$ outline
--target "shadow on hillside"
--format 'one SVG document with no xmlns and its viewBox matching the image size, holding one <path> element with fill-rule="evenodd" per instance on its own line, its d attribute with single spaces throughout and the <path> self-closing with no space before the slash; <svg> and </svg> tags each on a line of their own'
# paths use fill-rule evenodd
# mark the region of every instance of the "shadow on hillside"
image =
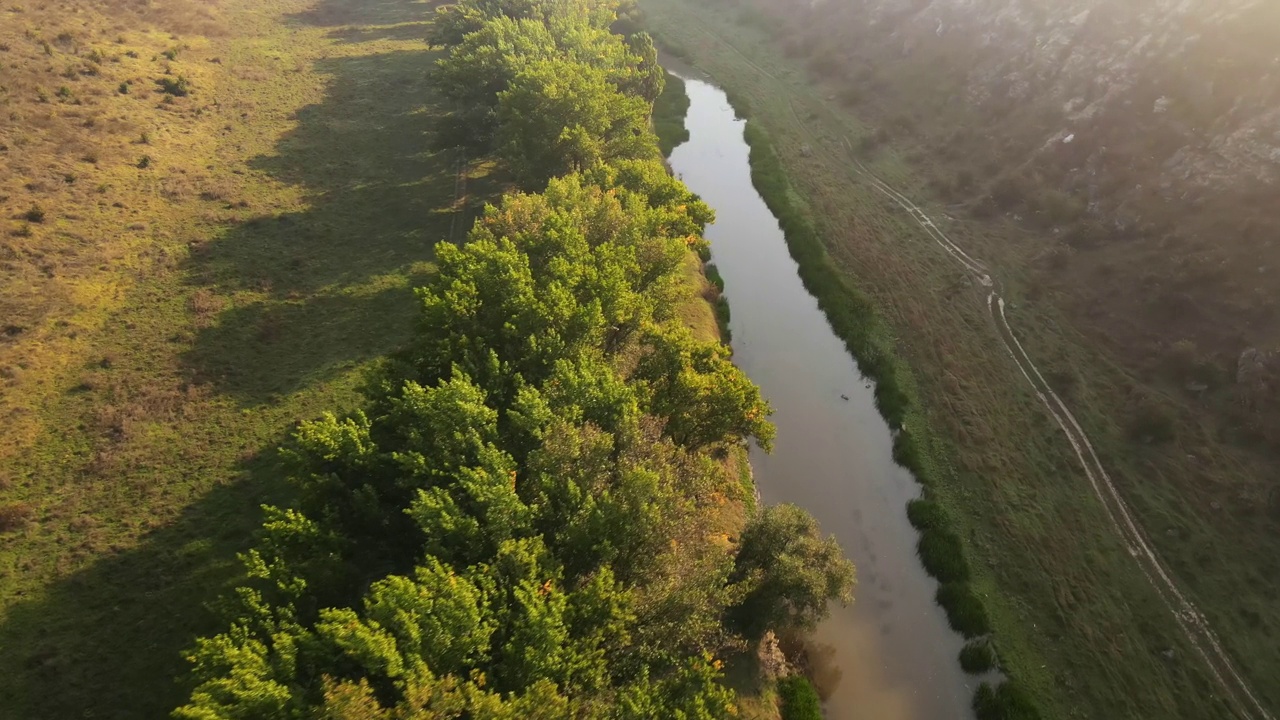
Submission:
<svg viewBox="0 0 1280 720">
<path fill-rule="evenodd" d="M 330 32 L 327 37 L 346 43 L 361 43 L 382 40 L 407 41 L 421 41 L 426 44 L 427 34 L 432 24 L 424 21 L 381 27 L 345 27 Z"/>
<path fill-rule="evenodd" d="M 428 68 L 436 54 L 425 49 L 322 61 L 317 69 L 331 80 L 325 101 L 305 108 L 297 114 L 298 126 L 279 140 L 275 154 L 258 158 L 251 164 L 280 181 L 306 189 L 311 206 L 302 212 L 260 217 L 230 229 L 192 254 L 188 270 L 192 284 L 215 289 L 221 297 L 247 296 L 217 315 L 200 333 L 185 360 L 193 379 L 209 383 L 246 406 L 257 405 L 330 377 L 355 363 L 381 356 L 406 340 L 412 325 L 414 299 L 410 288 L 425 278 L 435 243 L 449 235 L 457 174 L 453 154 L 428 150 L 436 111 L 429 103 Z"/>
<path fill-rule="evenodd" d="M 323 61 L 317 69 L 331 80 L 326 100 L 298 112 L 298 127 L 281 138 L 272 155 L 255 159 L 251 164 L 281 181 L 303 187 L 313 200 L 306 211 L 258 218 L 231 228 L 194 252 L 185 268 L 191 283 L 224 298 L 253 297 L 227 304 L 198 335 L 184 359 L 188 372 L 248 407 L 334 375 L 357 362 L 382 355 L 405 341 L 414 321 L 412 288 L 429 272 L 433 244 L 450 233 L 456 173 L 452 157 L 428 151 L 433 116 L 426 70 L 434 55 L 426 49 Z M 138 546 L 107 557 L 51 586 L 45 594 L 18 601 L 0 625 L 0 644 L 30 671 L 0 684 L 0 718 L 13 706 L 30 708 L 23 718 L 164 718 L 188 691 L 174 681 L 186 668 L 180 654 L 196 637 L 223 629 L 207 603 L 224 595 L 240 568 L 235 553 L 244 550 L 261 521 L 260 504 L 288 498 L 271 459 L 265 456 L 246 465 L 236 481 L 221 485 L 190 505 L 181 517 L 145 535 Z M 352 3 L 363 12 L 415 4 Z"/>
<path fill-rule="evenodd" d="M 384 26 L 423 21 L 429 18 L 436 7 L 445 4 L 449 0 L 361 0 L 355 3 L 351 0 L 321 0 L 312 8 L 289 16 L 289 20 L 319 27 L 360 26 Z"/>
<path fill-rule="evenodd" d="M 143 536 L 137 547 L 111 555 L 53 585 L 46 594 L 15 603 L 0 627 L 0 645 L 28 670 L 20 676 L 0 679 L 0 718 L 24 708 L 23 720 L 62 720 L 68 718 L 111 718 L 115 720 L 150 720 L 164 717 L 183 700 L 188 689 L 173 680 L 185 671 L 181 653 L 191 646 L 196 636 L 220 631 L 223 625 L 207 604 L 216 597 L 225 597 L 240 569 L 236 554 L 246 549 L 261 520 L 260 503 L 280 503 L 286 498 L 273 454 L 247 463 L 238 481 L 217 487 L 185 510 L 181 517 Z"/>
</svg>

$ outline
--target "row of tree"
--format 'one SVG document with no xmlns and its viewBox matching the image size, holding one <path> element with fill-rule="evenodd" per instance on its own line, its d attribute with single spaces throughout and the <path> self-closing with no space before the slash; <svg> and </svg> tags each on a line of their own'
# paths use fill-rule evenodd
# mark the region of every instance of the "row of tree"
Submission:
<svg viewBox="0 0 1280 720">
<path fill-rule="evenodd" d="M 270 508 L 257 546 L 245 556 L 247 576 L 232 604 L 228 630 L 196 644 L 191 702 L 174 712 L 177 718 L 361 718 L 719 718 L 733 715 L 734 695 L 722 682 L 720 658 L 774 629 L 812 626 L 852 584 L 852 567 L 802 510 L 784 506 L 756 513 L 730 548 L 711 541 L 708 528 L 724 504 L 747 492 L 721 461 L 728 449 L 746 441 L 771 442 L 770 408 L 720 344 L 697 341 L 673 317 L 680 265 L 712 217 L 710 209 L 663 169 L 647 119 L 662 78 L 647 38 L 613 36 L 609 4 L 579 0 L 466 0 L 440 12 L 436 39 L 452 48 L 437 70 L 441 91 L 456 102 L 468 144 L 490 148 L 534 194 L 514 193 L 487 209 L 462 245 L 437 245 L 438 273 L 419 292 L 422 323 L 412 342 L 379 370 L 362 411 L 303 423 L 285 454 L 299 501 L 293 509 Z"/>
</svg>

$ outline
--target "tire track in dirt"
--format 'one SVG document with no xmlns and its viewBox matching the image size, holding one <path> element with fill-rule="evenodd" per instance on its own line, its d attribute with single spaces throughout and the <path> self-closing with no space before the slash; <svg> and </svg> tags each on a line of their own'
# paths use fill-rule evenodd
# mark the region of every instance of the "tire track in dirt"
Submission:
<svg viewBox="0 0 1280 720">
<path fill-rule="evenodd" d="M 994 323 L 1000 342 L 1044 407 L 1067 438 L 1114 530 L 1122 539 L 1146 578 L 1173 616 L 1189 643 L 1205 663 L 1228 703 L 1243 720 L 1276 720 L 1255 695 L 1228 655 L 1203 614 L 1185 595 L 1171 573 L 1161 561 L 1100 460 L 1089 437 L 1067 406 L 1053 390 L 1018 339 L 1008 319 L 998 280 L 992 277 L 985 263 L 972 256 L 946 234 L 929 215 L 907 196 L 870 171 L 854 154 L 854 147 L 847 137 L 842 137 L 842 147 L 851 163 L 852 174 L 908 214 L 942 250 L 964 267 L 973 279 L 989 290 L 987 297 L 988 313 Z M 758 73 L 781 84 L 778 78 L 762 69 L 730 43 L 704 29 L 703 34 L 729 49 Z M 817 137 L 804 123 L 789 100 L 788 104 L 795 123 L 804 135 L 816 143 Z"/>
</svg>

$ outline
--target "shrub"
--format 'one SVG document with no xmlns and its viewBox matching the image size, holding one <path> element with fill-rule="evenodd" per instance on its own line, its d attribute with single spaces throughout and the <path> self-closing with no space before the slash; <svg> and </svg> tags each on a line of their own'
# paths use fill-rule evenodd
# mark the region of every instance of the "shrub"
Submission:
<svg viewBox="0 0 1280 720">
<path fill-rule="evenodd" d="M 68 86 L 63 85 L 59 87 L 59 88 L 56 92 L 57 97 L 64 99 L 71 98 L 72 92 Z"/>
<path fill-rule="evenodd" d="M 952 582 L 941 585 L 936 594 L 936 601 L 946 612 L 950 626 L 966 638 L 975 638 L 990 633 L 990 620 L 981 601 L 966 583 Z"/>
<path fill-rule="evenodd" d="M 0 505 L 0 533 L 18 530 L 25 526 L 35 511 L 29 504 L 21 502 L 13 502 Z"/>
<path fill-rule="evenodd" d="M 1012 210 L 1022 205 L 1026 201 L 1025 188 L 1026 183 L 1018 177 L 1007 175 L 1002 177 L 993 184 L 990 191 L 990 196 L 996 207 L 1002 210 Z"/>
<path fill-rule="evenodd" d="M 1038 720 L 1042 717 L 1030 697 L 1015 681 L 1009 680 L 993 689 L 989 684 L 983 683 L 975 695 L 973 707 L 979 720 Z"/>
<path fill-rule="evenodd" d="M 129 94 L 129 86 L 127 82 L 121 82 L 118 87 L 119 94 Z"/>
<path fill-rule="evenodd" d="M 137 168 L 144 169 L 150 167 L 152 160 L 151 155 L 143 155 L 139 160 L 137 164 Z"/>
<path fill-rule="evenodd" d="M 725 287 L 725 283 L 721 274 L 715 264 L 708 263 L 704 267 L 704 273 L 708 280 L 716 287 L 718 291 L 723 292 Z"/>
<path fill-rule="evenodd" d="M 1172 441 L 1176 436 L 1174 420 L 1166 410 L 1158 405 L 1152 399 L 1142 398 L 1133 410 L 1128 425 L 1128 432 L 1132 440 L 1146 444 L 1162 444 Z"/>
<path fill-rule="evenodd" d="M 25 212 L 22 216 L 25 220 L 35 223 L 43 223 L 46 218 L 46 211 L 38 205 L 32 205 L 30 209 Z"/>
<path fill-rule="evenodd" d="M 179 52 L 179 48 L 170 48 L 162 53 L 163 57 L 170 61 L 175 61 L 177 57 Z"/>
<path fill-rule="evenodd" d="M 848 84 L 837 93 L 839 102 L 846 107 L 853 107 L 861 103 L 863 98 L 862 93 L 859 88 Z"/>
<path fill-rule="evenodd" d="M 956 583 L 966 581 L 969 577 L 969 569 L 963 555 L 960 539 L 951 531 L 936 527 L 923 532 L 917 547 L 922 563 L 929 574 L 944 583 Z"/>
<path fill-rule="evenodd" d="M 173 97 L 184 97 L 189 95 L 191 89 L 189 81 L 183 75 L 176 78 L 166 77 L 158 79 L 156 82 L 160 87 L 162 92 Z"/>
<path fill-rule="evenodd" d="M 727 343 L 731 341 L 731 331 L 729 326 L 731 317 L 731 311 L 728 299 L 722 296 L 717 299 L 714 309 L 720 333 L 723 340 Z"/>
<path fill-rule="evenodd" d="M 923 499 L 913 499 L 907 505 L 907 515 L 912 526 L 921 531 L 945 527 L 945 519 L 941 507 L 934 501 Z"/>
<path fill-rule="evenodd" d="M 898 431 L 894 438 L 893 447 L 893 457 L 896 463 L 917 475 L 921 473 L 922 453 L 914 437 L 906 428 Z"/>
<path fill-rule="evenodd" d="M 822 720 L 823 716 L 819 697 L 811 682 L 803 676 L 794 675 L 789 677 L 779 680 L 777 687 L 781 708 L 781 714 L 782 720 Z"/>
<path fill-rule="evenodd" d="M 968 643 L 964 646 L 959 655 L 959 662 L 964 671 L 971 674 L 979 674 L 987 672 L 994 668 L 996 660 L 994 651 L 988 642 L 981 640 L 976 640 Z"/>
</svg>

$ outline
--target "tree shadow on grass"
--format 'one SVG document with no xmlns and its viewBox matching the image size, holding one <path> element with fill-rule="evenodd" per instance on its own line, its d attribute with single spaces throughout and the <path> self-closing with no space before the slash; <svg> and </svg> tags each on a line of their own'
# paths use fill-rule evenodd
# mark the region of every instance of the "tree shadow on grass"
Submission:
<svg viewBox="0 0 1280 720">
<path fill-rule="evenodd" d="M 384 26 L 423 21 L 429 19 L 436 8 L 444 4 L 449 0 L 361 0 L 357 3 L 350 0 L 322 0 L 310 9 L 288 16 L 293 21 L 317 27 L 359 26 Z"/>
<path fill-rule="evenodd" d="M 192 254 L 189 269 L 190 282 L 218 293 L 227 306 L 200 332 L 185 359 L 192 377 L 215 387 L 245 406 L 257 406 L 388 352 L 407 340 L 414 316 L 412 287 L 428 276 L 434 243 L 447 238 L 455 224 L 456 159 L 451 151 L 431 151 L 431 131 L 439 111 L 430 102 L 428 71 L 437 54 L 425 49 L 322 61 L 318 68 L 332 80 L 325 101 L 298 112 L 298 126 L 279 141 L 276 154 L 259 158 L 251 164 L 281 181 L 307 189 L 311 206 L 302 212 L 260 217 L 231 229 Z"/>
<path fill-rule="evenodd" d="M 410 22 L 394 25 L 375 27 L 345 27 L 331 31 L 327 37 L 346 43 L 361 43 L 382 40 L 411 41 L 418 40 L 426 42 L 431 25 L 428 21 Z"/>
<path fill-rule="evenodd" d="M 0 628 L 0 646 L 13 656 L 6 661 L 26 671 L 0 678 L 0 717 L 28 720 L 63 720 L 69 718 L 111 718 L 117 720 L 147 720 L 164 717 L 184 699 L 188 690 L 174 680 L 183 674 L 182 651 L 190 647 L 197 636 L 221 631 L 222 623 L 208 606 L 209 601 L 227 595 L 241 568 L 235 554 L 246 549 L 261 520 L 260 504 L 287 500 L 273 452 L 245 464 L 240 480 L 217 487 L 187 508 L 178 519 L 145 535 L 136 547 L 111 555 L 53 585 L 47 593 L 14 604 Z"/>
</svg>

